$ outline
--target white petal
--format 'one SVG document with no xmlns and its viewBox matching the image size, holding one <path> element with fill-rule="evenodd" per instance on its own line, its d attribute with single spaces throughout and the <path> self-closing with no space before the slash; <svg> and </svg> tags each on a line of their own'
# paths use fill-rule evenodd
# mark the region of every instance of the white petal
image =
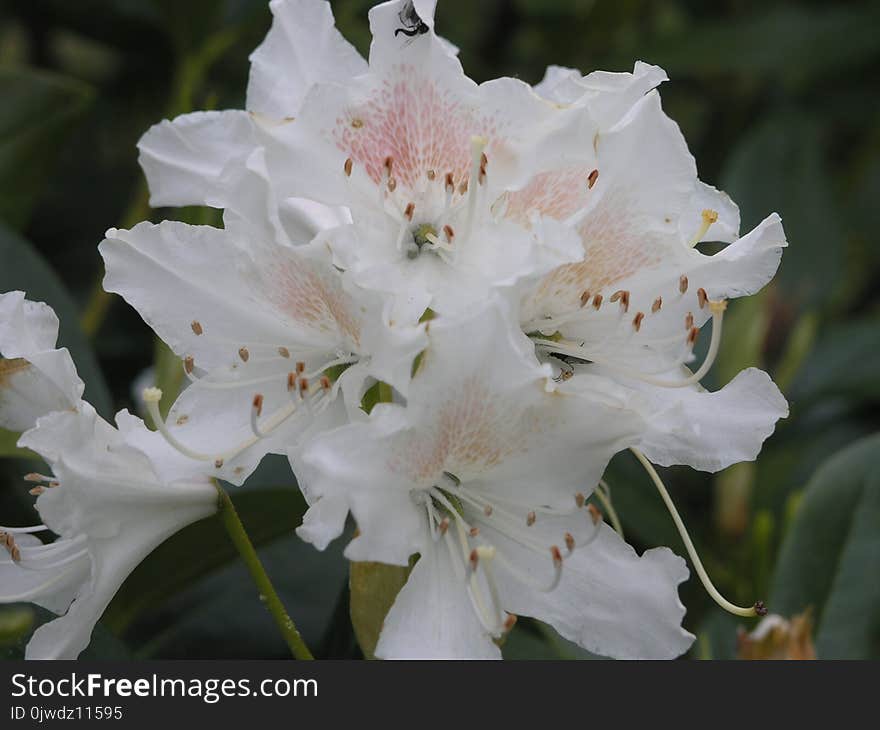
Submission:
<svg viewBox="0 0 880 730">
<path fill-rule="evenodd" d="M 273 15 L 272 26 L 264 41 L 250 56 L 251 67 L 247 93 L 247 109 L 277 118 L 293 117 L 298 114 L 305 94 L 315 82 L 345 81 L 366 71 L 366 63 L 351 44 L 347 42 L 335 28 L 333 14 L 329 3 L 310 0 L 274 0 L 269 4 Z"/>
<path fill-rule="evenodd" d="M 23 602 L 32 602 L 58 614 L 65 612 L 79 589 L 89 578 L 91 570 L 91 561 L 84 549 L 84 541 L 60 538 L 54 543 L 45 545 L 36 537 L 24 534 L 17 534 L 14 539 L 21 552 L 21 560 L 17 563 L 4 551 L 0 556 L 0 603 Z"/>
<path fill-rule="evenodd" d="M 500 659 L 502 654 L 480 624 L 467 594 L 464 582 L 456 577 L 448 550 L 439 542 L 420 557 L 386 617 L 375 652 L 377 657 L 385 659 Z"/>
<path fill-rule="evenodd" d="M 777 420 L 788 416 L 788 407 L 785 399 L 767 374 L 761 370 L 750 368 L 741 372 L 718 392 L 711 392 L 690 388 L 668 389 L 642 388 L 653 411 L 645 414 L 648 428 L 641 438 L 640 447 L 650 461 L 660 465 L 686 464 L 704 471 L 715 472 L 742 461 L 752 461 L 757 457 L 763 442 L 773 431 Z"/>
<path fill-rule="evenodd" d="M 195 112 L 177 117 L 172 121 L 164 120 L 150 128 L 138 142 L 139 162 L 147 179 L 151 195 L 150 203 L 153 207 L 168 206 L 201 205 L 224 208 L 235 202 L 229 191 L 228 175 L 244 162 L 257 145 L 258 133 L 255 120 L 248 112 L 237 110 Z"/>
<path fill-rule="evenodd" d="M 695 638 L 680 626 L 685 610 L 678 597 L 677 586 L 689 576 L 683 560 L 666 548 L 649 549 L 641 557 L 609 527 L 603 523 L 597 538 L 565 559 L 560 584 L 551 592 L 525 590 L 521 584 L 500 569 L 496 571 L 504 609 L 518 614 L 532 616 L 550 624 L 563 636 L 590 651 L 620 659 L 667 659 L 676 657 L 686 651 Z M 539 558 L 498 535 L 496 539 L 500 549 L 516 560 L 520 568 L 529 568 L 530 563 L 538 576 L 542 567 Z M 545 531 L 552 539 L 552 520 L 538 520 L 532 529 Z"/>
<path fill-rule="evenodd" d="M 0 427 L 19 432 L 31 428 L 39 417 L 54 411 L 75 408 L 80 400 L 84 388 L 66 348 L 55 349 L 58 327 L 57 317 L 48 305 L 25 300 L 23 292 L 0 293 Z"/>
</svg>

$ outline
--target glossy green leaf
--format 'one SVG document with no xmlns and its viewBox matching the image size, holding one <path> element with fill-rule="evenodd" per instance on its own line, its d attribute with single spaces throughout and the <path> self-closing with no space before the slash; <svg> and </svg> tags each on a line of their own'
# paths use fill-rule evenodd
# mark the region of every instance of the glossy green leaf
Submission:
<svg viewBox="0 0 880 730">
<path fill-rule="evenodd" d="M 0 68 L 0 199 L 0 218 L 17 228 L 23 227 L 28 220 L 36 199 L 46 182 L 48 172 L 54 167 L 60 151 L 68 138 L 71 125 L 87 107 L 93 96 L 92 88 L 78 81 L 35 70 Z"/>
<path fill-rule="evenodd" d="M 80 329 L 77 308 L 62 281 L 30 243 L 0 223 L 0 292 L 23 290 L 30 300 L 47 302 L 54 309 L 60 321 L 59 346 L 69 348 L 79 374 L 86 386 L 84 397 L 106 418 L 112 417 L 112 405 L 108 390 L 93 351 Z"/>
<path fill-rule="evenodd" d="M 399 592 L 406 583 L 410 568 L 374 562 L 351 562 L 349 582 L 350 592 L 350 617 L 358 643 L 366 658 L 373 659 L 375 650 L 386 615 L 391 608 Z"/>
<path fill-rule="evenodd" d="M 880 548 L 880 434 L 859 441 L 835 455 L 819 469 L 807 485 L 795 519 L 781 551 L 769 606 L 774 613 L 790 616 L 812 607 L 817 620 L 816 647 L 819 658 L 880 658 L 880 582 L 876 581 Z"/>
</svg>

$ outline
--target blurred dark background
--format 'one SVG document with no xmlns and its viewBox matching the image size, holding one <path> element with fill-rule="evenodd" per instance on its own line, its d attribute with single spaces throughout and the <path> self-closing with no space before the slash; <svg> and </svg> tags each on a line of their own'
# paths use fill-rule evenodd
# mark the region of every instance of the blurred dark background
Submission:
<svg viewBox="0 0 880 730">
<path fill-rule="evenodd" d="M 788 619 L 810 613 L 776 644 L 805 640 L 822 657 L 880 656 L 880 499 L 878 431 L 880 391 L 880 33 L 880 2 L 633 0 L 439 0 L 437 30 L 459 46 L 465 71 L 477 81 L 508 74 L 536 84 L 549 64 L 626 72 L 639 59 L 664 66 L 671 80 L 660 87 L 666 112 L 681 125 L 704 180 L 728 191 L 741 207 L 744 232 L 774 210 L 782 215 L 790 244 L 775 282 L 754 298 L 732 304 L 715 386 L 750 364 L 768 369 L 791 402 L 791 416 L 768 442 L 758 461 L 712 476 L 681 469 L 663 471 L 718 586 L 741 604 L 760 598 Z M 98 291 L 102 268 L 96 247 L 108 227 L 167 217 L 220 225 L 215 210 L 149 210 L 134 144 L 152 123 L 189 110 L 243 107 L 250 53 L 265 36 L 271 17 L 265 0 L 0 0 L 0 291 L 19 288 L 54 305 L 62 319 L 62 343 L 72 348 L 90 398 L 106 418 L 131 403 L 132 382 L 154 363 L 150 378 L 174 380 L 180 371 L 132 309 Z M 91 652 L 165 657 L 282 656 L 283 647 L 215 525 L 192 527 L 138 569 L 108 613 Z M 319 656 L 358 656 L 348 621 L 347 569 L 337 551 L 320 556 L 289 537 L 303 507 L 282 459 L 266 464 L 242 493 L 243 515 L 265 549 L 269 567 Z M 650 483 L 629 458 L 618 457 L 606 477 L 628 538 L 639 549 L 665 544 L 684 555 L 679 538 Z M 693 577 L 682 590 L 688 629 L 698 634 L 692 657 L 733 657 L 737 651 L 737 629 L 755 625 L 718 612 Z M 538 624 L 521 621 L 505 651 L 518 657 L 583 655 Z M 9 457 L 0 464 L 0 523 L 32 522 L 30 502 L 17 477 L 25 466 Z M 339 29 L 365 54 L 369 44 L 366 0 L 332 1 Z M 0 612 L 0 639 L 14 656 L 36 618 L 27 608 Z M 287 505 L 289 519 L 278 525 L 278 499 Z M 199 559 L 178 560 L 182 548 Z"/>
</svg>

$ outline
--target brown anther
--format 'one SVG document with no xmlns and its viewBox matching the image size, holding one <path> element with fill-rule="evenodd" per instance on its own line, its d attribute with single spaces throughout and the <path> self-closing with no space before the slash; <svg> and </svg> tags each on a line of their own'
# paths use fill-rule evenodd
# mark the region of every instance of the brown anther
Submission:
<svg viewBox="0 0 880 730">
<path fill-rule="evenodd" d="M 590 172 L 588 179 L 588 189 L 592 189 L 597 181 L 599 176 L 599 170 L 595 169 Z"/>
<path fill-rule="evenodd" d="M 484 185 L 486 181 L 486 171 L 484 167 L 481 167 L 478 172 L 478 184 Z"/>
<path fill-rule="evenodd" d="M 603 294 L 596 294 L 593 298 L 592 305 L 595 310 L 599 310 L 603 301 Z"/>
<path fill-rule="evenodd" d="M 754 608 L 755 612 L 758 616 L 764 616 L 769 612 L 765 605 L 763 601 L 756 601 L 753 608 Z"/>
<path fill-rule="evenodd" d="M 585 501 L 585 496 L 579 492 L 575 494 L 575 499 L 576 505 L 578 509 L 583 508 Z"/>
<path fill-rule="evenodd" d="M 569 553 L 573 552 L 575 548 L 575 540 L 571 533 L 566 532 L 564 536 L 566 547 Z"/>
<path fill-rule="evenodd" d="M 302 374 L 305 370 L 305 363 L 302 361 L 298 361 L 295 366 L 296 372 L 298 374 Z"/>
<path fill-rule="evenodd" d="M 322 389 L 326 391 L 331 388 L 331 382 L 328 376 L 322 376 L 320 379 L 320 384 Z"/>
<path fill-rule="evenodd" d="M 23 478 L 25 480 L 23 481 L 40 483 L 40 482 L 44 481 L 43 476 L 37 473 L 31 472 L 32 473 L 25 474 Z"/>
<path fill-rule="evenodd" d="M 531 526 L 535 523 L 536 519 L 536 513 L 533 511 L 531 511 L 527 514 L 526 521 L 527 526 Z"/>
<path fill-rule="evenodd" d="M 436 173 L 433 169 L 429 169 L 426 174 L 429 181 L 434 181 L 436 177 Z"/>
<path fill-rule="evenodd" d="M 480 532 L 479 527 L 473 526 L 469 531 L 470 536 L 472 537 L 476 537 L 478 536 Z"/>
<path fill-rule="evenodd" d="M 464 179 L 460 184 L 458 188 L 459 194 L 463 196 L 467 193 L 468 189 L 468 180 Z"/>
<path fill-rule="evenodd" d="M 396 188 L 397 185 L 396 180 L 394 177 L 390 177 L 388 181 L 387 186 L 388 191 L 393 193 Z"/>
<path fill-rule="evenodd" d="M 192 374 L 194 367 L 194 358 L 190 355 L 185 357 L 183 362 L 185 371 L 188 374 Z"/>
<path fill-rule="evenodd" d="M 685 318 L 685 329 L 688 330 L 692 329 L 694 325 L 694 317 L 692 312 L 688 312 Z"/>
<path fill-rule="evenodd" d="M 307 378 L 304 377 L 299 379 L 299 392 L 301 396 L 308 391 L 310 386 L 309 381 Z"/>
<path fill-rule="evenodd" d="M 679 290 L 681 294 L 687 293 L 688 285 L 688 276 L 682 275 L 679 280 Z"/>
<path fill-rule="evenodd" d="M 625 290 L 618 290 L 611 295 L 610 300 L 612 302 L 619 301 L 621 309 L 624 313 L 628 311 L 630 295 L 629 291 Z"/>
<path fill-rule="evenodd" d="M 218 469 L 222 467 L 224 462 L 223 459 L 216 459 L 214 463 L 214 467 Z"/>
<path fill-rule="evenodd" d="M 445 186 L 446 192 L 451 194 L 454 190 L 454 180 L 452 172 L 448 172 L 445 176 Z"/>
<path fill-rule="evenodd" d="M 279 347 L 277 351 L 280 356 L 286 359 L 290 359 L 290 353 L 288 349 L 288 348 L 281 346 L 283 347 Z"/>
<path fill-rule="evenodd" d="M 44 487 L 40 486 L 38 486 L 29 490 L 29 494 L 32 496 L 38 496 L 44 492 L 45 491 Z"/>
<path fill-rule="evenodd" d="M 404 216 L 408 221 L 412 221 L 413 216 L 415 208 L 415 203 L 411 202 L 407 204 L 407 205 L 404 211 Z"/>
<path fill-rule="evenodd" d="M 652 314 L 660 310 L 662 306 L 662 297 L 658 296 L 653 303 L 651 310 Z"/>
<path fill-rule="evenodd" d="M 493 509 L 491 505 L 486 505 L 483 510 L 484 514 L 488 517 L 492 515 L 493 511 Z"/>
<path fill-rule="evenodd" d="M 187 423 L 189 419 L 189 416 L 184 414 L 184 415 L 179 416 L 176 420 L 176 424 L 179 426 L 183 425 Z"/>
<path fill-rule="evenodd" d="M 191 328 L 194 334 L 198 336 L 203 334 L 203 328 L 201 324 L 198 320 L 193 320 L 191 323 Z"/>
<path fill-rule="evenodd" d="M 292 372 L 289 372 L 287 378 L 287 387 L 288 391 L 293 391 L 296 387 L 296 373 Z"/>
<path fill-rule="evenodd" d="M 560 550 L 558 546 L 554 545 L 550 548 L 551 555 L 554 563 L 557 566 L 561 565 L 563 558 Z"/>
<path fill-rule="evenodd" d="M 687 339 L 687 343 L 689 347 L 693 347 L 695 344 L 699 334 L 699 328 L 693 326 L 689 331 Z"/>
<path fill-rule="evenodd" d="M 364 126 L 364 122 L 359 118 L 353 118 L 351 122 L 351 126 L 356 129 L 362 128 Z"/>
<path fill-rule="evenodd" d="M 511 631 L 517 621 L 517 615 L 508 613 L 504 621 L 503 626 L 503 631 L 507 632 Z"/>
<path fill-rule="evenodd" d="M 708 296 L 704 288 L 699 288 L 697 292 L 698 302 L 701 309 L 705 307 L 705 306 L 708 301 Z"/>
<path fill-rule="evenodd" d="M 585 307 L 589 303 L 591 296 L 591 292 L 585 290 L 580 297 L 580 304 L 581 308 Z"/>
<path fill-rule="evenodd" d="M 390 176 L 392 172 L 393 166 L 393 159 L 391 156 L 387 156 L 384 160 L 384 167 L 388 175 Z"/>
<path fill-rule="evenodd" d="M 350 157 L 345 160 L 344 167 L 344 172 L 347 177 L 351 176 L 353 166 L 353 162 Z"/>
<path fill-rule="evenodd" d="M 479 559 L 478 553 L 476 549 L 473 549 L 469 556 L 469 562 L 472 570 L 476 570 L 478 565 Z"/>
<path fill-rule="evenodd" d="M 249 358 L 249 350 L 245 347 L 241 347 L 238 352 L 240 357 L 243 362 L 247 362 Z"/>
<path fill-rule="evenodd" d="M 450 522 L 448 517 L 443 517 L 438 525 L 438 529 L 441 536 L 445 535 L 449 527 Z"/>
<path fill-rule="evenodd" d="M 636 332 L 639 332 L 643 320 L 646 315 L 641 311 L 637 313 L 633 319 L 633 326 Z"/>
<path fill-rule="evenodd" d="M 253 399 L 252 407 L 256 410 L 256 414 L 258 417 L 261 415 L 263 403 L 263 394 L 256 394 Z"/>
<path fill-rule="evenodd" d="M 443 226 L 443 231 L 446 237 L 448 242 L 452 242 L 455 236 L 454 229 L 448 224 Z"/>
<path fill-rule="evenodd" d="M 599 523 L 602 518 L 600 510 L 592 503 L 586 506 L 590 514 L 590 516 L 594 525 Z"/>
<path fill-rule="evenodd" d="M 488 163 L 488 158 L 484 151 L 483 153 L 481 153 L 480 163 L 480 167 L 484 169 L 485 169 Z"/>
</svg>

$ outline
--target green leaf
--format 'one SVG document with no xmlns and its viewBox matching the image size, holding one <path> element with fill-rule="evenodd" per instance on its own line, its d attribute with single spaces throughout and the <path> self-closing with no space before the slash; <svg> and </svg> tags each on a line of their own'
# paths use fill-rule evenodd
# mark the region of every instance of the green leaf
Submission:
<svg viewBox="0 0 880 730">
<path fill-rule="evenodd" d="M 817 656 L 826 659 L 860 659 L 880 656 L 880 583 L 876 580 L 880 540 L 880 433 L 861 440 L 835 455 L 816 472 L 806 488 L 796 516 L 781 551 L 769 606 L 773 612 L 790 617 L 812 606 L 817 624 L 816 644 Z"/>
<path fill-rule="evenodd" d="M 238 555 L 220 521 L 216 519 L 206 519 L 189 526 L 164 542 L 133 571 L 118 592 L 104 615 L 104 621 L 111 630 L 121 633 L 143 614 L 155 608 L 192 585 L 197 580 L 235 560 Z M 232 499 L 254 545 L 264 545 L 284 535 L 289 534 L 300 524 L 306 508 L 305 502 L 298 490 L 287 488 L 267 488 L 239 492 Z"/>
<path fill-rule="evenodd" d="M 410 571 L 408 567 L 391 565 L 375 562 L 351 562 L 349 582 L 350 592 L 350 617 L 358 643 L 366 658 L 375 659 L 374 653 L 385 618 L 400 591 L 406 583 Z"/>
<path fill-rule="evenodd" d="M 840 276 L 843 269 L 843 247 L 838 243 L 845 238 L 828 173 L 828 133 L 816 120 L 800 109 L 788 109 L 766 118 L 742 138 L 729 157 L 722 178 L 722 187 L 740 204 L 744 230 L 748 230 L 774 210 L 780 212 L 791 247 L 784 255 L 775 281 L 787 303 L 817 305 L 829 301 L 836 292 L 832 284 L 847 286 Z"/>
<path fill-rule="evenodd" d="M 81 82 L 48 73 L 18 68 L 0 68 L 0 97 L 3 101 L 0 111 L 0 218 L 19 229 L 27 223 L 37 197 L 42 189 L 74 122 L 88 106 L 93 97 L 92 89 Z"/>
<path fill-rule="evenodd" d="M 844 396 L 860 402 L 866 399 L 880 400 L 880 378 L 876 377 L 880 369 L 880 317 L 873 316 L 852 322 L 835 323 L 829 331 L 820 337 L 815 347 L 798 372 L 788 391 L 793 402 L 801 404 L 835 396 Z"/>
<path fill-rule="evenodd" d="M 23 290 L 30 300 L 46 302 L 54 309 L 60 321 L 59 346 L 69 349 L 80 376 L 86 384 L 85 397 L 106 419 L 112 416 L 112 402 L 93 350 L 80 329 L 77 308 L 62 281 L 30 243 L 0 223 L 0 292 Z"/>
</svg>

